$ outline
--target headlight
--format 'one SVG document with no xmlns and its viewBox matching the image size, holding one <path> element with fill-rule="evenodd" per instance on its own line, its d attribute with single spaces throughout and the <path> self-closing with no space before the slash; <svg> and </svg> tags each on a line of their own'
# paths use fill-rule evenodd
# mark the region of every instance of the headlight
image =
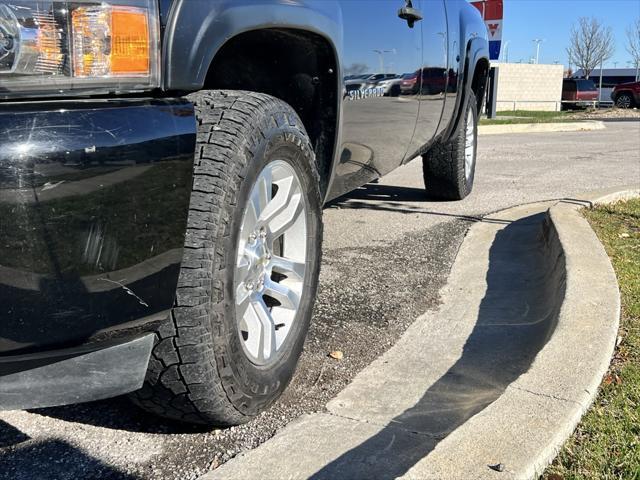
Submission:
<svg viewBox="0 0 640 480">
<path fill-rule="evenodd" d="M 151 89 L 159 86 L 159 26 L 156 0 L 0 0 L 0 98 L 9 98 L 19 95 L 23 97 L 44 94 L 132 92 Z"/>
</svg>

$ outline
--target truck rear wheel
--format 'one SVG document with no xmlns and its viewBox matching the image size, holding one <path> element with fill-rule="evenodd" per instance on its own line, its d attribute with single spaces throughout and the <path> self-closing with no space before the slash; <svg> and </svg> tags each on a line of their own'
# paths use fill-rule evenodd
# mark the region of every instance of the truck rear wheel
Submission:
<svg viewBox="0 0 640 480">
<path fill-rule="evenodd" d="M 170 317 L 156 332 L 156 342 L 143 388 L 132 395 L 135 402 L 147 410 L 165 417 L 189 422 L 227 426 L 246 422 L 276 400 L 288 384 L 294 372 L 309 325 L 318 282 L 322 231 L 319 179 L 312 147 L 301 121 L 289 105 L 268 95 L 235 91 L 198 92 L 189 97 L 196 107 L 198 130 L 193 184 L 185 245 L 175 304 Z"/>
<path fill-rule="evenodd" d="M 448 200 L 461 200 L 471 193 L 474 181 L 477 152 L 478 120 L 477 103 L 474 93 L 469 91 L 463 116 L 457 130 L 454 135 L 448 142 L 435 144 L 423 157 L 423 171 L 426 193 L 431 197 Z"/>
</svg>

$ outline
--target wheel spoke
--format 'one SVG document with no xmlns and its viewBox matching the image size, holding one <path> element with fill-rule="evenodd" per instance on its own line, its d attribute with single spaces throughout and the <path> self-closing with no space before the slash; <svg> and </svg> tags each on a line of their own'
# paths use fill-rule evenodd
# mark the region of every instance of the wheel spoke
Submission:
<svg viewBox="0 0 640 480">
<path fill-rule="evenodd" d="M 266 295 L 278 301 L 284 309 L 296 310 L 299 305 L 299 298 L 297 293 L 292 290 L 292 289 L 281 283 L 277 283 L 269 279 L 264 282 L 264 291 Z"/>
<path fill-rule="evenodd" d="M 254 203 L 254 198 L 252 194 L 249 200 L 249 204 L 246 208 L 243 220 L 240 243 L 240 247 L 243 248 L 246 242 L 246 236 L 255 229 L 258 219 L 261 210 L 260 210 L 258 198 L 256 196 Z"/>
<path fill-rule="evenodd" d="M 271 262 L 272 270 L 293 279 L 300 280 L 304 280 L 305 268 L 306 266 L 304 262 L 299 262 L 288 258 L 277 256 L 272 256 Z"/>
<path fill-rule="evenodd" d="M 244 282 L 249 271 L 250 266 L 249 262 L 243 254 L 238 260 L 236 267 L 235 274 L 235 279 L 236 283 L 240 282 Z"/>
<path fill-rule="evenodd" d="M 292 165 L 282 160 L 274 160 L 263 168 L 252 187 L 244 210 L 236 247 L 236 258 L 234 274 L 234 300 L 237 326 L 243 350 L 251 362 L 258 365 L 267 365 L 277 358 L 279 349 L 286 340 L 301 303 L 306 269 L 307 246 L 306 204 L 302 185 Z M 274 251 L 274 243 L 281 238 L 283 242 L 278 242 Z M 278 281 L 271 280 L 272 274 Z"/>
<path fill-rule="evenodd" d="M 276 333 L 275 324 L 268 308 L 262 298 L 256 298 L 251 301 L 252 308 L 251 311 L 260 324 L 260 330 L 257 353 L 258 359 L 262 361 L 270 359 L 276 353 Z"/>
<path fill-rule="evenodd" d="M 272 172 L 270 168 L 265 168 L 261 173 L 252 189 L 250 201 L 256 220 L 260 218 L 272 199 Z"/>
<path fill-rule="evenodd" d="M 272 200 L 262 212 L 260 216 L 259 222 L 267 226 L 271 233 L 272 241 L 276 239 L 294 224 L 303 209 L 303 200 L 297 184 L 292 175 L 281 180 L 277 183 L 278 187 L 278 191 Z"/>
<path fill-rule="evenodd" d="M 237 314 L 241 317 L 246 309 L 252 292 L 247 289 L 244 282 L 241 282 L 237 285 L 235 294 L 236 310 Z"/>
</svg>

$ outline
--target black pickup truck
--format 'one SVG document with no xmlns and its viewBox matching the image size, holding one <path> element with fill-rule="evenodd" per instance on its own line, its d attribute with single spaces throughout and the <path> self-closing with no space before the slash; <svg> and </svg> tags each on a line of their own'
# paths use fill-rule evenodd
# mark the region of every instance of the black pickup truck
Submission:
<svg viewBox="0 0 640 480">
<path fill-rule="evenodd" d="M 459 201 L 471 192 L 474 178 L 478 115 L 483 99 L 489 66 L 487 32 L 477 10 L 462 0 L 0 0 L 0 409 L 20 409 L 87 401 L 132 392 L 133 401 L 149 411 L 187 422 L 228 425 L 244 422 L 271 404 L 285 388 L 293 374 L 311 317 L 320 269 L 323 204 L 421 156 L 427 196 Z M 382 88 L 346 89 L 345 76 L 389 72 L 415 72 L 416 81 L 430 84 L 385 96 Z"/>
</svg>

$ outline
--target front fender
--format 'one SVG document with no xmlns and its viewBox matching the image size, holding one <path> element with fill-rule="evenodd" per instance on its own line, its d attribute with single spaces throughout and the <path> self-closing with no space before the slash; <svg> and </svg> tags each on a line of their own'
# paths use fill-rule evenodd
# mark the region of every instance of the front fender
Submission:
<svg viewBox="0 0 640 480">
<path fill-rule="evenodd" d="M 235 36 L 248 31 L 269 28 L 282 28 L 302 30 L 315 33 L 327 39 L 337 53 L 342 51 L 342 16 L 339 4 L 333 0 L 295 0 L 291 1 L 255 0 L 240 3 L 235 0 L 206 1 L 202 0 L 176 0 L 170 13 L 163 41 L 163 89 L 168 90 L 193 91 L 202 89 L 210 65 L 215 55 L 226 42 Z"/>
</svg>

